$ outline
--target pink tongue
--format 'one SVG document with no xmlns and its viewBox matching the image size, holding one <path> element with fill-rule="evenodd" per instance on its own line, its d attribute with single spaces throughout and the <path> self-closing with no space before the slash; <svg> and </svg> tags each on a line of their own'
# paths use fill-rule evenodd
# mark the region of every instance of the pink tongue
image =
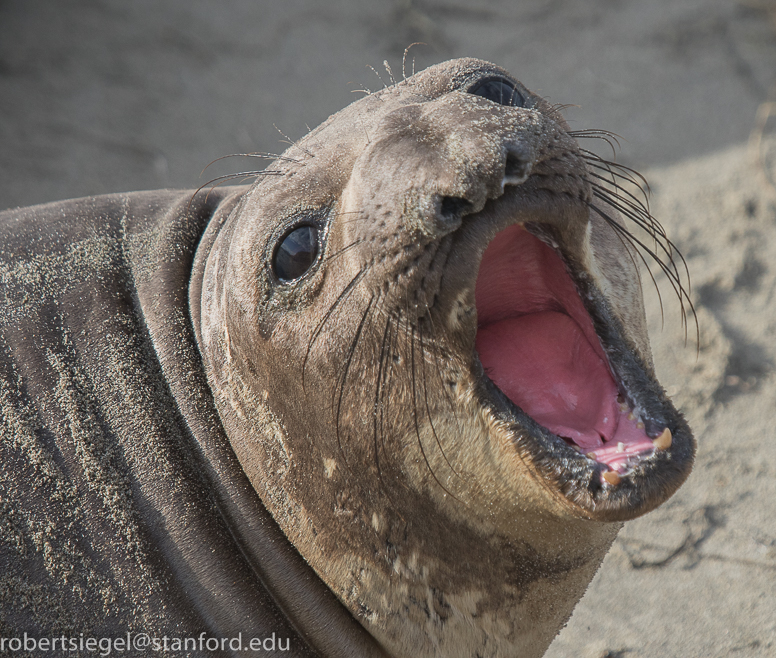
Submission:
<svg viewBox="0 0 776 658">
<path fill-rule="evenodd" d="M 559 436 L 569 438 L 585 450 L 602 446 L 602 436 L 611 439 L 617 428 L 620 413 L 616 405 L 617 387 L 606 364 L 590 344 L 577 323 L 564 312 L 543 311 L 489 323 L 477 330 L 476 348 L 489 377 L 510 399 L 535 420 Z"/>
</svg>

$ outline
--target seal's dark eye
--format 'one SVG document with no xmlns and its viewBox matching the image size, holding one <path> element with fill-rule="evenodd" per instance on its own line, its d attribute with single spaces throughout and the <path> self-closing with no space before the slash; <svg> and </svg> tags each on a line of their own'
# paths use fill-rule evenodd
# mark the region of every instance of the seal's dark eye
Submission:
<svg viewBox="0 0 776 658">
<path fill-rule="evenodd" d="M 315 261 L 318 253 L 318 231 L 316 227 L 310 225 L 296 226 L 283 236 L 276 247 L 272 260 L 272 267 L 275 275 L 281 281 L 290 281 L 298 278 L 308 271 Z"/>
<path fill-rule="evenodd" d="M 503 78 L 493 78 L 477 83 L 469 89 L 468 93 L 480 96 L 496 103 L 507 106 L 521 107 L 525 107 L 525 100 L 521 93 L 515 88 L 514 84 Z"/>
</svg>

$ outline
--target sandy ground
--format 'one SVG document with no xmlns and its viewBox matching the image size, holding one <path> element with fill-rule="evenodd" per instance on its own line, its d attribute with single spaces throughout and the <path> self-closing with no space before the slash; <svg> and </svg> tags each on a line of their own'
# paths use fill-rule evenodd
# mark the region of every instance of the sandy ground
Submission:
<svg viewBox="0 0 776 658">
<path fill-rule="evenodd" d="M 605 128 L 625 137 L 618 161 L 645 170 L 653 187 L 652 208 L 688 259 L 701 332 L 698 353 L 692 338 L 685 348 L 676 304 L 664 279 L 665 328 L 654 293 L 648 299 L 655 359 L 663 381 L 690 419 L 699 441 L 698 461 L 690 480 L 666 506 L 626 526 L 568 625 L 550 649 L 548 656 L 635 657 L 776 656 L 776 443 L 772 426 L 776 401 L 776 157 L 776 116 L 766 124 L 759 158 L 747 145 L 764 102 L 776 99 L 776 3 L 772 0 L 610 0 L 363 2 L 357 0 L 315 1 L 91 0 L 64 2 L 0 0 L 0 209 L 89 194 L 163 187 L 193 187 L 218 174 L 252 168 L 251 162 L 228 159 L 199 174 L 211 160 L 229 153 L 284 150 L 282 133 L 294 139 L 352 100 L 359 89 L 377 89 L 387 80 L 383 60 L 399 75 L 403 49 L 415 40 L 427 43 L 411 50 L 417 69 L 456 56 L 478 56 L 498 63 L 552 101 L 577 105 L 566 112 L 574 128 Z"/>
</svg>

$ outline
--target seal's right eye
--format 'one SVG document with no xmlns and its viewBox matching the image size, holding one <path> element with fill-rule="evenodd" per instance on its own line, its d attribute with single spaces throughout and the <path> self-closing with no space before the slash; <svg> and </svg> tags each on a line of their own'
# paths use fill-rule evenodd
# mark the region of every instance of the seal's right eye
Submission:
<svg viewBox="0 0 776 658">
<path fill-rule="evenodd" d="M 306 273 L 315 262 L 318 254 L 318 231 L 316 227 L 311 225 L 302 225 L 294 228 L 285 233 L 278 243 L 272 258 L 272 270 L 279 281 L 286 282 L 297 279 Z"/>
<path fill-rule="evenodd" d="M 496 103 L 506 106 L 521 107 L 525 107 L 525 99 L 512 82 L 504 78 L 491 78 L 477 83 L 468 90 L 468 93 L 480 96 Z"/>
</svg>

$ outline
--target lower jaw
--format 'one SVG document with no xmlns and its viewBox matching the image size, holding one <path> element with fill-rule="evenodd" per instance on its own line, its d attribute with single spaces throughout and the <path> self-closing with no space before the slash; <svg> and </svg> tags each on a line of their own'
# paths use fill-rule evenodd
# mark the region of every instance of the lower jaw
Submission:
<svg viewBox="0 0 776 658">
<path fill-rule="evenodd" d="M 607 365 L 589 345 L 573 320 L 563 314 L 544 312 L 482 328 L 478 334 L 477 347 L 489 377 L 502 392 L 526 414 L 573 449 L 599 465 L 601 484 L 614 486 L 657 450 L 664 450 L 671 446 L 671 435 L 667 427 L 655 440 L 646 434 L 644 423 L 619 393 Z M 569 331 L 561 331 L 545 355 L 525 332 L 518 334 L 517 340 L 510 340 L 510 327 L 515 324 L 534 325 L 537 332 L 554 330 L 565 323 Z M 571 363 L 575 358 L 578 362 L 566 368 L 557 365 L 559 361 Z M 538 345 L 548 345 L 546 334 L 540 338 Z M 558 383 L 552 379 L 555 373 L 562 379 Z M 507 339 L 498 340 L 500 331 Z M 575 339 L 579 344 L 567 347 Z M 580 409 L 571 410 L 576 404 Z"/>
</svg>

